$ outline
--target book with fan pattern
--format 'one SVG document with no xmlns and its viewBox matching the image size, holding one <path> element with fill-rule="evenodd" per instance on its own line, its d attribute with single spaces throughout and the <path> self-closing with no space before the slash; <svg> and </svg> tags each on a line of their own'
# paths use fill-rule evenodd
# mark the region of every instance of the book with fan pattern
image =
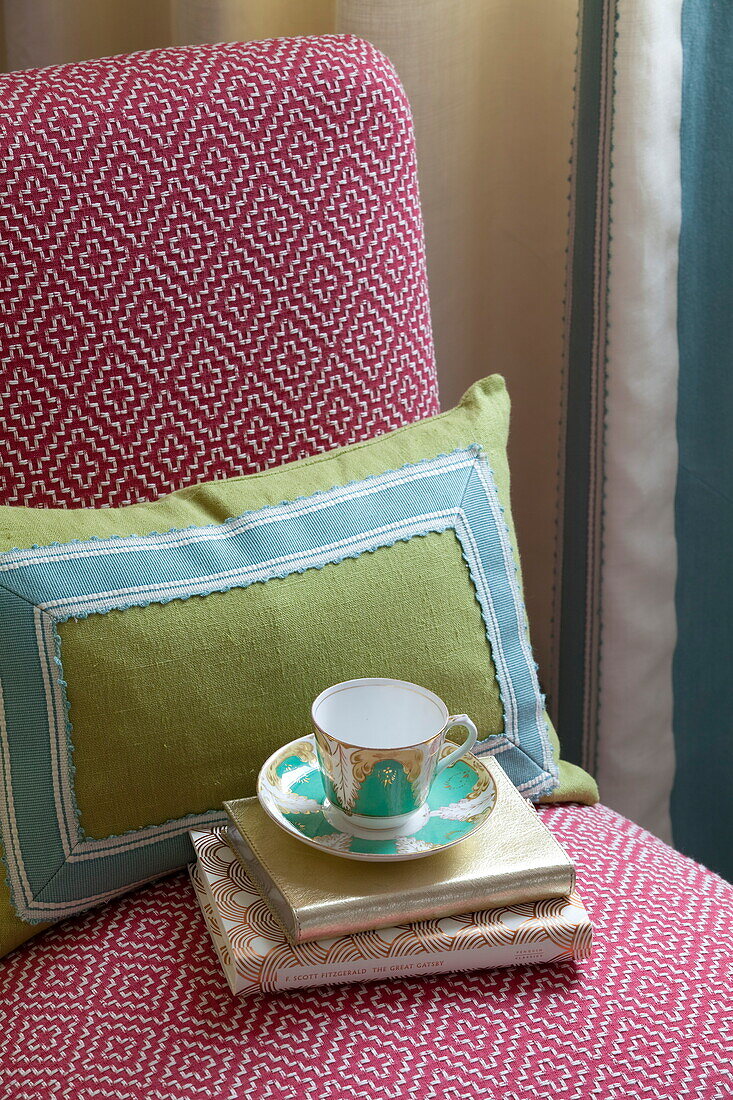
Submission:
<svg viewBox="0 0 733 1100">
<path fill-rule="evenodd" d="M 191 832 L 198 862 L 190 867 L 191 880 L 228 984 L 234 993 L 245 995 L 321 985 L 411 977 L 443 972 L 585 959 L 591 954 L 592 927 L 584 905 L 575 891 L 564 897 L 506 905 L 473 913 L 403 924 L 328 939 L 292 944 L 226 841 L 223 830 Z"/>
</svg>

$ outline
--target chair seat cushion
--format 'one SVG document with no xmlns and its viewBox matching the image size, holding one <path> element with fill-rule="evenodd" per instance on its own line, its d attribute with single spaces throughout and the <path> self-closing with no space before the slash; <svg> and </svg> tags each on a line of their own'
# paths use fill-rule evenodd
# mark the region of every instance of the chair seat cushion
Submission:
<svg viewBox="0 0 733 1100">
<path fill-rule="evenodd" d="M 542 806 L 543 819 L 578 862 L 578 883 L 595 925 L 594 957 L 583 963 L 436 976 L 432 978 L 301 991 L 240 1001 L 229 993 L 185 874 L 180 874 L 53 929 L 14 953 L 2 966 L 0 1021 L 0 1095 L 26 1100 L 109 1100 L 228 1100 L 234 1098 L 406 1097 L 500 1100 L 723 1100 L 733 1095 L 732 974 L 733 887 L 603 806 Z"/>
</svg>

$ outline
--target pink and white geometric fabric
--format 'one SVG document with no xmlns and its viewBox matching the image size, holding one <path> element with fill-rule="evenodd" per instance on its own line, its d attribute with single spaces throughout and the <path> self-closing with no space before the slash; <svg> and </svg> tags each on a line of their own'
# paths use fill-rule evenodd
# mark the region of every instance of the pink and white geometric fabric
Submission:
<svg viewBox="0 0 733 1100">
<path fill-rule="evenodd" d="M 0 436 L 3 440 L 0 502 L 41 506 L 119 504 L 148 499 L 203 479 L 249 472 L 381 433 L 438 411 L 412 122 L 408 103 L 391 64 L 369 44 L 346 36 L 171 49 L 0 76 L 0 248 L 4 275 L 0 283 Z"/>
<path fill-rule="evenodd" d="M 239 1000 L 229 993 L 187 877 L 182 873 L 47 932 L 10 956 L 3 966 L 0 1006 L 0 1097 L 25 1100 L 384 1100 L 729 1100 L 733 1093 L 733 982 L 733 888 L 605 807 L 544 807 L 538 812 L 578 863 L 579 886 L 595 926 L 593 958 L 583 963 L 477 972 L 384 983 L 324 988 Z"/>
</svg>

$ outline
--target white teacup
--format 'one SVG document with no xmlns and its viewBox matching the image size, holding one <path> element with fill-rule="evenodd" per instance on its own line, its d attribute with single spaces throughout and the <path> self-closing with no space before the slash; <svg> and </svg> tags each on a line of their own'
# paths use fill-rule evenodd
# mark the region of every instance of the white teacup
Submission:
<svg viewBox="0 0 733 1100">
<path fill-rule="evenodd" d="M 340 826 L 348 830 L 397 830 L 403 833 L 411 832 L 427 814 L 426 802 L 435 776 L 472 749 L 478 737 L 475 725 L 466 715 L 449 715 L 447 705 L 433 692 L 409 682 L 385 678 L 361 678 L 334 685 L 321 693 L 312 704 L 312 723 L 328 802 L 324 809 L 331 809 Z M 464 726 L 470 733 L 465 742 L 448 755 L 440 756 L 448 730 L 455 726 Z"/>
</svg>

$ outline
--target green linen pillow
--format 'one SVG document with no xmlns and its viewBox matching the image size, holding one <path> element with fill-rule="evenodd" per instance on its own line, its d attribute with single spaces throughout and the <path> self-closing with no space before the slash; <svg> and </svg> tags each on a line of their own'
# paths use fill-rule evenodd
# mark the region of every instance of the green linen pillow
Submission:
<svg viewBox="0 0 733 1100">
<path fill-rule="evenodd" d="M 503 381 L 497 375 L 473 386 L 456 409 L 373 440 L 258 474 L 190 487 L 153 502 L 112 509 L 0 509 L 0 723 L 3 785 L 0 808 L 6 879 L 0 886 L 0 954 L 45 926 L 181 865 L 190 858 L 187 830 L 223 822 L 222 801 L 253 794 L 260 765 L 277 746 L 308 729 L 309 703 L 326 685 L 358 676 L 387 675 L 424 684 L 442 696 L 453 711 L 467 711 L 479 727 L 479 752 L 494 752 L 519 789 L 532 799 L 595 801 L 595 783 L 578 768 L 558 762 L 558 742 L 547 720 L 529 646 L 511 513 L 506 455 L 509 405 Z"/>
</svg>

